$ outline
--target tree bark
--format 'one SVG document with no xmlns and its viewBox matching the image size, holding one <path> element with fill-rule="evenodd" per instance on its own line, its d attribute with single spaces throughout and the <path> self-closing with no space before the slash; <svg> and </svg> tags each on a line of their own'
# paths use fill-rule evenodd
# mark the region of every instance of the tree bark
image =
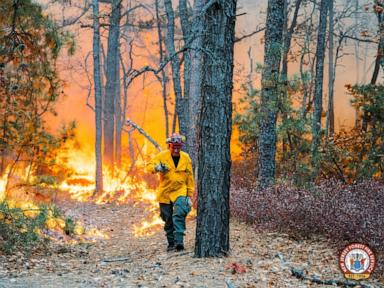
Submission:
<svg viewBox="0 0 384 288">
<path fill-rule="evenodd" d="M 188 120 L 185 114 L 185 109 L 184 107 L 186 102 L 183 96 L 181 83 L 180 68 L 180 60 L 178 56 L 173 57 L 176 53 L 174 41 L 174 33 L 175 25 L 174 12 L 171 0 L 165 0 L 164 3 L 166 12 L 167 20 L 167 29 L 166 44 L 168 52 L 168 57 L 171 58 L 172 57 L 171 63 L 172 69 L 172 73 L 173 85 L 175 96 L 176 108 L 175 110 L 178 117 L 179 122 L 179 132 L 185 135 L 188 130 Z"/>
<path fill-rule="evenodd" d="M 312 41 L 311 37 L 313 33 L 313 20 L 316 9 L 316 5 L 313 5 L 313 7 L 309 17 L 309 23 L 305 27 L 305 40 L 304 40 L 302 53 L 300 61 L 300 72 L 303 85 L 303 97 L 301 105 L 300 117 L 304 120 L 308 111 L 310 111 L 311 105 L 312 105 L 311 101 L 311 97 L 313 89 L 313 77 L 309 80 L 306 74 L 309 72 L 311 76 L 314 74 L 315 60 L 311 60 L 311 49 L 310 45 Z M 309 66 L 309 71 L 306 73 L 303 71 L 304 66 L 305 56 L 307 56 L 307 66 Z"/>
<path fill-rule="evenodd" d="M 258 175 L 258 187 L 264 188 L 272 184 L 274 180 L 275 174 L 276 133 L 277 104 L 279 93 L 279 89 L 280 67 L 283 42 L 284 8 L 284 0 L 269 0 L 268 5 L 266 26 L 264 54 L 264 68 L 262 74 L 261 109 L 261 119 L 259 124 L 260 134 L 259 140 Z"/>
<path fill-rule="evenodd" d="M 378 30 L 379 36 L 379 41 L 375 63 L 373 74 L 370 83 L 372 85 L 376 85 L 376 84 L 380 70 L 380 66 L 384 71 L 384 20 L 384 14 L 382 9 L 384 9 L 384 5 L 380 2 L 376 0 L 375 1 L 375 5 L 377 5 L 376 15 L 378 20 L 379 32 Z M 365 111 L 363 115 L 362 124 L 362 128 L 361 126 L 362 131 L 367 132 L 369 119 L 368 112 Z"/>
<path fill-rule="evenodd" d="M 188 109 L 189 119 L 189 130 L 187 134 L 187 141 L 188 151 L 190 155 L 196 172 L 194 176 L 198 177 L 198 161 L 197 157 L 198 147 L 198 121 L 201 109 L 201 95 L 203 72 L 203 66 L 205 55 L 202 51 L 203 41 L 203 37 L 205 13 L 202 13 L 203 8 L 207 1 L 208 0 L 194 0 L 193 15 L 191 34 L 192 39 L 190 44 L 191 48 L 190 52 L 191 62 L 191 69 L 189 87 Z"/>
<path fill-rule="evenodd" d="M 327 112 L 326 135 L 328 139 L 328 136 L 333 137 L 334 133 L 334 86 L 335 78 L 334 55 L 334 39 L 333 35 L 334 31 L 334 5 L 333 0 L 330 0 L 329 7 L 329 46 L 328 55 L 329 59 L 328 68 L 329 68 L 328 73 L 328 107 Z"/>
<path fill-rule="evenodd" d="M 378 54 L 380 65 L 384 72 L 384 5 L 382 1 L 379 1 L 377 0 L 375 1 L 378 8 L 376 10 L 376 14 L 378 19 L 379 27 L 379 49 Z"/>
<path fill-rule="evenodd" d="M 282 61 L 282 78 L 284 85 L 288 80 L 288 57 L 291 45 L 292 38 L 294 30 L 297 24 L 298 12 L 299 12 L 302 0 L 296 0 L 294 13 L 290 27 L 288 29 L 288 0 L 284 0 L 284 28 L 283 32 L 284 46 Z M 284 88 L 283 92 L 282 105 L 280 106 L 284 107 L 286 102 L 288 98 L 288 90 Z M 283 157 L 285 157 L 286 147 L 287 146 L 286 141 L 286 137 L 283 137 L 282 145 L 283 151 Z M 288 117 L 287 113 L 284 108 L 281 112 L 282 113 L 283 123 L 287 122 Z"/>
<path fill-rule="evenodd" d="M 95 104 L 95 119 L 96 125 L 95 146 L 96 168 L 96 183 L 95 192 L 97 193 L 103 191 L 102 165 L 101 140 L 102 142 L 102 106 L 101 87 L 100 64 L 100 36 L 99 13 L 99 5 L 98 0 L 93 0 L 92 4 L 93 6 L 93 46 L 94 82 Z"/>
<path fill-rule="evenodd" d="M 190 77 L 191 67 L 191 63 L 190 50 L 186 50 L 183 54 L 184 59 L 183 66 L 183 71 L 184 93 L 183 98 L 184 100 L 183 105 L 183 109 L 184 109 L 183 113 L 188 120 L 189 106 L 188 108 L 189 102 Z M 187 0 L 179 0 L 179 9 L 180 21 L 183 35 L 183 39 L 184 45 L 188 45 L 190 43 L 191 31 L 189 16 L 187 5 Z M 184 131 L 186 135 L 189 131 Z M 188 125 L 189 127 L 189 122 Z"/>
<path fill-rule="evenodd" d="M 123 125 L 122 118 L 121 99 L 120 73 L 120 68 L 119 59 L 117 59 L 117 68 L 116 66 L 117 73 L 116 78 L 117 81 L 115 89 L 116 89 L 115 98 L 115 126 L 116 124 L 115 131 L 115 163 L 117 168 L 121 168 L 122 160 L 122 131 Z M 118 54 L 118 58 L 120 58 L 120 49 L 118 49 Z"/>
<path fill-rule="evenodd" d="M 286 16 L 284 17 L 286 22 L 283 27 L 286 27 L 286 32 L 284 36 L 284 50 L 282 64 L 282 77 L 286 79 L 288 75 L 288 55 L 290 50 L 293 33 L 295 28 L 296 28 L 297 24 L 298 15 L 302 1 L 303 0 L 296 0 L 294 13 L 290 27 L 288 29 L 288 16 L 287 18 L 288 11 L 285 11 Z M 284 6 L 288 6 L 287 2 Z M 284 1 L 288 2 L 288 0 Z"/>
<path fill-rule="evenodd" d="M 359 46 L 360 44 L 357 40 L 354 44 L 355 53 L 354 53 L 356 69 L 356 78 L 355 83 L 359 83 L 360 79 L 360 67 L 359 50 Z M 354 21 L 355 27 L 358 27 L 358 17 L 357 19 L 359 8 L 359 0 L 354 0 L 355 7 L 354 16 Z M 358 126 L 359 120 L 358 110 L 355 110 L 355 128 L 359 127 Z M 359 29 L 355 29 L 354 34 L 355 37 L 358 37 Z"/>
<path fill-rule="evenodd" d="M 162 97 L 163 99 L 163 106 L 165 122 L 165 135 L 167 139 L 169 136 L 169 120 L 168 116 L 169 112 L 168 113 L 167 92 L 167 77 L 164 69 L 162 69 L 161 72 Z M 163 37 L 161 29 L 161 22 L 159 12 L 159 0 L 156 0 L 155 2 L 156 18 L 157 28 L 159 47 L 159 64 L 163 63 L 164 59 L 163 41 Z"/>
<path fill-rule="evenodd" d="M 195 254 L 198 257 L 221 256 L 226 254 L 229 250 L 229 204 L 230 170 L 231 163 L 230 154 L 230 145 L 232 121 L 233 53 L 235 36 L 236 0 L 220 0 L 207 9 L 204 42 L 204 47 L 213 54 L 205 58 L 202 88 L 202 110 L 199 124 L 201 128 L 199 135 L 199 152 L 198 205 Z"/>
<path fill-rule="evenodd" d="M 333 0 L 321 0 L 320 9 L 319 31 L 318 32 L 316 54 L 316 71 L 315 86 L 314 101 L 314 110 L 312 126 L 312 164 L 316 169 L 317 165 L 318 148 L 320 144 L 321 132 L 322 105 L 323 89 L 324 68 L 325 48 L 326 36 L 327 18 L 329 1 Z"/>
<path fill-rule="evenodd" d="M 113 0 L 111 4 L 110 29 L 109 28 L 107 57 L 106 88 L 104 114 L 104 157 L 106 166 L 113 170 L 113 166 L 115 162 L 114 155 L 114 149 L 115 145 L 114 141 L 115 133 L 115 103 L 117 95 L 117 86 L 120 85 L 119 68 L 119 48 L 120 28 L 121 6 L 121 0 Z"/>
</svg>

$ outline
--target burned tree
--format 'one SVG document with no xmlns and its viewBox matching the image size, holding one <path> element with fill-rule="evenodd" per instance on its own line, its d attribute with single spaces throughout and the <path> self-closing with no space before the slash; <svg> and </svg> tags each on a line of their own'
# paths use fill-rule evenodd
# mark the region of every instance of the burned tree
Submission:
<svg viewBox="0 0 384 288">
<path fill-rule="evenodd" d="M 207 1 L 203 0 L 196 0 L 194 3 L 193 19 L 191 27 L 191 34 L 193 35 L 190 45 L 192 49 L 189 51 L 191 72 L 190 74 L 188 96 L 188 108 L 189 128 L 187 141 L 188 151 L 190 155 L 196 172 L 198 144 L 197 139 L 198 123 L 201 107 L 201 101 L 203 61 L 203 54 L 202 50 L 203 40 L 203 31 L 205 27 L 204 16 L 202 12 L 204 6 Z"/>
<path fill-rule="evenodd" d="M 204 68 L 201 94 L 202 108 L 199 126 L 199 152 L 198 157 L 199 161 L 198 170 L 198 209 L 195 253 L 196 257 L 219 256 L 225 255 L 229 249 L 229 204 L 230 170 L 231 163 L 230 154 L 230 144 L 232 119 L 232 89 L 234 36 L 236 4 L 236 0 L 209 1 L 212 4 L 206 5 L 205 15 L 204 54 Z"/>
<path fill-rule="evenodd" d="M 104 154 L 105 162 L 109 168 L 113 168 L 114 163 L 115 127 L 115 110 L 117 97 L 121 97 L 116 93 L 120 93 L 120 88 L 119 65 L 119 47 L 121 8 L 121 0 L 113 0 L 111 4 L 110 28 L 109 31 L 108 40 L 106 82 L 106 90 L 104 102 Z"/>
<path fill-rule="evenodd" d="M 102 107 L 101 86 L 100 63 L 100 35 L 99 12 L 99 4 L 98 0 L 93 0 L 93 40 L 94 81 L 95 105 L 95 113 L 96 133 L 95 144 L 96 166 L 96 187 L 95 191 L 99 192 L 103 190 L 102 165 L 102 154 L 101 150 L 102 132 Z"/>
<path fill-rule="evenodd" d="M 179 121 L 179 127 L 180 131 L 184 134 L 187 132 L 188 128 L 187 122 L 187 118 L 184 111 L 185 101 L 183 95 L 180 74 L 180 60 L 176 54 L 174 34 L 175 26 L 175 18 L 174 11 L 172 5 L 172 1 L 166 0 L 164 2 L 167 19 L 167 24 L 166 47 L 167 45 L 168 58 L 171 59 L 172 73 L 173 85 L 175 96 L 175 109 L 177 117 Z M 175 130 L 176 118 L 174 118 L 173 131 Z"/>
</svg>

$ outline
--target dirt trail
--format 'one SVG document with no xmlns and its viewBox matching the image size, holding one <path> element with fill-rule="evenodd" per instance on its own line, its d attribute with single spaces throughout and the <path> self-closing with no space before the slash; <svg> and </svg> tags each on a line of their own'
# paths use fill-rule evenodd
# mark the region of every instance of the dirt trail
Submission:
<svg viewBox="0 0 384 288">
<path fill-rule="evenodd" d="M 283 234 L 256 234 L 251 226 L 231 220 L 231 252 L 228 257 L 216 259 L 201 259 L 193 258 L 194 233 L 195 220 L 191 220 L 187 223 L 186 252 L 165 252 L 166 242 L 162 229 L 151 236 L 134 238 L 132 225 L 142 220 L 142 207 L 106 205 L 97 205 L 89 203 L 65 202 L 58 204 L 66 213 L 82 220 L 87 223 L 97 225 L 99 229 L 109 234 L 110 238 L 96 243 L 53 247 L 53 252 L 48 255 L 34 255 L 27 260 L 18 255 L 8 257 L 0 256 L 0 287 L 232 287 L 331 287 L 312 283 L 295 278 L 277 255 L 283 256 L 290 265 L 302 269 L 305 274 L 317 275 L 322 279 L 343 279 L 337 264 L 337 256 L 333 250 L 329 248 L 326 242 L 318 239 L 309 241 L 296 241 Z M 235 273 L 234 269 L 227 269 L 229 264 L 234 262 L 245 268 L 245 273 Z M 366 282 L 381 285 L 372 281 Z"/>
</svg>

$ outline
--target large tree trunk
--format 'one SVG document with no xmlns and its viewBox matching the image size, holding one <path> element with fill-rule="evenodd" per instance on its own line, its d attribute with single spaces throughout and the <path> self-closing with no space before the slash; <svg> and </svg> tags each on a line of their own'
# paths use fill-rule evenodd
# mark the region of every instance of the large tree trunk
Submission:
<svg viewBox="0 0 384 288">
<path fill-rule="evenodd" d="M 191 157 L 196 172 L 198 164 L 197 154 L 198 148 L 198 121 L 201 109 L 201 95 L 203 71 L 203 66 L 205 54 L 202 51 L 203 42 L 204 20 L 205 15 L 202 12 L 204 6 L 207 0 L 194 0 L 193 17 L 191 33 L 192 40 L 190 45 L 192 49 L 190 51 L 191 65 L 191 69 L 189 87 L 188 109 L 189 119 L 189 130 L 187 134 L 187 141 L 188 151 Z M 198 177 L 197 172 L 194 176 Z"/>
<path fill-rule="evenodd" d="M 120 85 L 119 72 L 119 49 L 121 6 L 121 0 L 113 0 L 111 4 L 110 28 L 108 38 L 106 83 L 106 89 L 104 113 L 104 154 L 105 164 L 111 169 L 113 169 L 114 161 L 114 148 L 115 126 L 115 102 L 117 89 L 117 85 Z"/>
<path fill-rule="evenodd" d="M 167 77 L 164 69 L 162 69 L 161 72 L 162 97 L 163 99 L 163 106 L 165 122 L 165 135 L 167 139 L 169 135 L 169 122 L 168 113 L 167 92 Z M 156 0 L 155 3 L 156 18 L 157 28 L 158 37 L 159 49 L 159 64 L 163 63 L 164 59 L 163 41 L 163 37 L 161 29 L 161 21 L 159 11 L 159 0 Z"/>
<path fill-rule="evenodd" d="M 199 145 L 198 209 L 197 218 L 195 255 L 198 257 L 219 256 L 225 255 L 229 250 L 229 204 L 230 170 L 231 163 L 230 154 L 230 144 L 232 120 L 232 97 L 233 53 L 235 35 L 236 5 L 236 0 L 219 0 L 206 10 L 206 19 L 204 43 L 204 48 L 213 53 L 205 58 L 202 88 L 202 109 L 200 122 Z"/>
<path fill-rule="evenodd" d="M 183 96 L 184 101 L 183 104 L 183 109 L 184 109 L 183 113 L 188 120 L 189 116 L 189 100 L 190 79 L 191 65 L 190 50 L 186 50 L 183 54 L 184 59 L 183 68 L 184 95 Z M 182 30 L 183 35 L 183 39 L 184 45 L 189 45 L 190 43 L 191 30 L 187 5 L 187 0 L 179 0 L 179 6 L 180 22 Z M 189 133 L 185 130 L 185 134 Z M 189 127 L 189 121 L 187 121 L 188 125 Z"/>
<path fill-rule="evenodd" d="M 172 66 L 172 75 L 176 106 L 175 110 L 178 117 L 179 122 L 179 129 L 181 134 L 186 134 L 188 130 L 188 118 L 186 114 L 185 115 L 186 110 L 185 108 L 186 102 L 183 96 L 181 83 L 180 68 L 180 61 L 177 55 L 175 56 L 176 53 L 174 41 L 174 33 L 175 25 L 174 12 L 171 0 L 165 0 L 164 2 L 167 19 L 167 28 L 166 45 L 168 52 L 168 57 L 172 58 L 171 62 Z"/>
<path fill-rule="evenodd" d="M 277 104 L 279 92 L 280 66 L 283 41 L 284 9 L 284 0 L 270 0 L 268 3 L 267 20 L 265 36 L 264 59 L 264 68 L 262 74 L 261 109 L 261 119 L 259 124 L 260 128 L 258 167 L 259 165 L 258 183 L 259 187 L 263 188 L 272 184 L 274 180 L 275 174 L 276 133 Z"/>
<path fill-rule="evenodd" d="M 102 155 L 101 151 L 102 131 L 102 107 L 101 86 L 100 63 L 100 36 L 99 13 L 99 5 L 98 0 L 93 0 L 92 4 L 93 6 L 93 28 L 94 32 L 93 37 L 93 47 L 94 81 L 95 105 L 95 122 L 96 126 L 95 145 L 96 169 L 96 182 L 95 193 L 103 191 L 102 165 Z"/>
<path fill-rule="evenodd" d="M 329 1 L 333 0 L 321 0 L 320 9 L 319 31 L 318 32 L 316 54 L 316 76 L 315 81 L 314 106 L 314 110 L 312 126 L 312 163 L 315 168 L 317 167 L 318 148 L 320 144 L 321 132 L 322 105 L 323 89 L 324 68 L 325 48 L 326 36 L 327 18 Z"/>
<path fill-rule="evenodd" d="M 327 136 L 333 137 L 334 133 L 334 86 L 335 78 L 334 55 L 334 34 L 333 36 L 334 30 L 334 6 L 333 0 L 330 0 L 329 7 L 329 50 L 328 55 L 329 61 L 328 66 L 329 70 L 328 71 L 328 108 L 327 113 L 326 132 Z"/>
</svg>

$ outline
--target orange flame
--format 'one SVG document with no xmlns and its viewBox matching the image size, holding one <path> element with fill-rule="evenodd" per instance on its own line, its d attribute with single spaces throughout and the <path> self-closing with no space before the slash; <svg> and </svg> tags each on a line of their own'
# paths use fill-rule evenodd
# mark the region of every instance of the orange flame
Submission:
<svg viewBox="0 0 384 288">
<path fill-rule="evenodd" d="M 74 235 L 68 236 L 64 232 L 66 225 L 65 220 L 59 216 L 55 216 L 52 209 L 48 209 L 47 216 L 43 231 L 36 231 L 38 234 L 46 236 L 53 240 L 63 239 L 70 243 L 74 243 L 79 241 L 84 242 L 93 242 L 102 239 L 107 239 L 110 237 L 98 229 L 85 227 L 81 222 L 77 221 L 74 226 Z M 41 209 L 35 202 L 32 196 L 26 197 L 25 191 L 24 191 L 22 186 L 18 187 L 19 186 L 12 187 L 12 193 L 7 193 L 7 186 L 9 167 L 5 171 L 3 175 L 0 176 L 0 202 L 5 201 L 9 208 L 17 208 L 21 209 L 24 215 L 30 218 L 34 218 L 40 213 Z M 23 172 L 18 170 L 18 178 L 26 180 L 29 168 L 28 166 Z"/>
<path fill-rule="evenodd" d="M 72 150 L 67 157 L 69 166 L 76 172 L 59 186 L 60 190 L 68 191 L 72 199 L 82 202 L 91 201 L 97 204 L 114 203 L 119 205 L 129 203 L 143 203 L 143 215 L 146 215 L 141 222 L 133 225 L 133 232 L 136 237 L 151 235 L 161 228 L 162 221 L 159 215 L 158 208 L 158 203 L 156 200 L 156 191 L 148 187 L 146 182 L 132 176 L 128 175 L 126 171 L 115 169 L 113 177 L 109 171 L 104 171 L 103 176 L 103 182 L 104 190 L 101 194 L 94 195 L 95 185 L 94 171 L 95 161 L 93 157 L 87 154 L 77 150 Z M 143 171 L 145 163 L 137 161 L 136 166 Z"/>
<path fill-rule="evenodd" d="M 8 167 L 5 169 L 5 173 L 0 177 L 0 202 L 2 202 L 5 198 L 6 192 L 7 180 L 8 170 L 9 172 Z"/>
</svg>

